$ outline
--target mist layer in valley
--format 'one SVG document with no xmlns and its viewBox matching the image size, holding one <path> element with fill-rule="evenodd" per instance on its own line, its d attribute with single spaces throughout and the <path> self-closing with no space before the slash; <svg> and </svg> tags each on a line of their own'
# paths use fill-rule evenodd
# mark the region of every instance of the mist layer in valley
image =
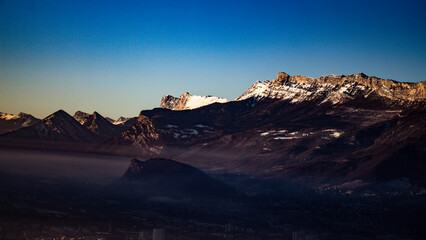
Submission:
<svg viewBox="0 0 426 240">
<path fill-rule="evenodd" d="M 3 149 L 0 149 L 0 172 L 3 174 L 18 175 L 22 175 L 40 178 L 53 179 L 67 179 L 71 181 L 82 182 L 91 182 L 103 185 L 107 184 L 121 176 L 125 171 L 129 164 L 129 157 L 100 155 L 94 154 L 77 153 L 53 151 L 42 151 L 15 149 Z"/>
</svg>

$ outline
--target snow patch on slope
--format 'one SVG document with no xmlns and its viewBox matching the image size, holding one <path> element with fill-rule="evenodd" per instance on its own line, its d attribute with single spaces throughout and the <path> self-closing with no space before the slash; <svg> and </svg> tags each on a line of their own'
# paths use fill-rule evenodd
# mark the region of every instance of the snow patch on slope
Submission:
<svg viewBox="0 0 426 240">
<path fill-rule="evenodd" d="M 0 113 L 0 119 L 9 120 L 10 120 L 21 118 L 17 115 L 5 113 Z"/>
<path fill-rule="evenodd" d="M 211 96 L 200 96 L 194 95 L 189 97 L 184 107 L 185 111 L 187 109 L 193 109 L 208 105 L 215 103 L 225 103 L 229 101 L 227 99 Z"/>
<path fill-rule="evenodd" d="M 204 96 L 192 95 L 187 92 L 185 92 L 178 98 L 168 95 L 163 96 L 160 106 L 162 108 L 164 108 L 174 110 L 187 110 L 199 108 L 208 105 L 215 103 L 225 103 L 230 102 L 226 99 L 213 96 Z"/>
<path fill-rule="evenodd" d="M 239 101 L 251 98 L 254 98 L 258 100 L 266 98 L 288 100 L 292 103 L 294 103 L 316 99 L 323 99 L 322 103 L 327 102 L 331 102 L 332 104 L 336 104 L 344 100 L 353 98 L 358 92 L 366 92 L 367 88 L 366 87 L 355 82 L 350 82 L 342 84 L 321 83 L 310 77 L 305 77 L 304 82 L 291 80 L 283 82 L 278 82 L 278 80 L 266 81 L 263 82 L 259 81 L 255 82 L 248 90 L 239 97 L 234 100 Z"/>
</svg>

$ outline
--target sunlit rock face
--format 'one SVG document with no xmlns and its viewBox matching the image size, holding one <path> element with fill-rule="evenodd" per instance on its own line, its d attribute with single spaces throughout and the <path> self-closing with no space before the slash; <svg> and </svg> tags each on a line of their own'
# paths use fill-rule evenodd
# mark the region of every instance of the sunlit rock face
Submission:
<svg viewBox="0 0 426 240">
<path fill-rule="evenodd" d="M 163 108 L 174 110 L 184 110 L 193 109 L 201 107 L 215 103 L 224 103 L 228 102 L 228 100 L 224 98 L 215 97 L 213 96 L 202 96 L 192 95 L 187 92 L 185 92 L 178 98 L 168 95 L 163 96 L 163 97 L 161 101 L 160 107 Z"/>
<path fill-rule="evenodd" d="M 81 124 L 83 125 L 89 118 L 91 115 L 91 114 L 84 112 L 80 111 L 76 111 L 73 117 L 76 120 Z"/>
<path fill-rule="evenodd" d="M 280 72 L 275 80 L 254 83 L 246 92 L 235 100 L 242 100 L 250 98 L 276 98 L 286 100 L 293 102 L 309 101 L 315 99 L 323 99 L 323 102 L 331 102 L 334 104 L 352 99 L 358 95 L 367 99 L 372 92 L 393 101 L 424 101 L 426 97 L 426 82 L 410 83 L 402 83 L 390 80 L 386 80 L 375 77 L 370 77 L 362 73 L 356 75 L 354 74 L 348 76 L 340 75 L 333 75 L 323 76 L 319 78 L 314 78 L 303 76 L 290 76 L 284 72 Z"/>
</svg>

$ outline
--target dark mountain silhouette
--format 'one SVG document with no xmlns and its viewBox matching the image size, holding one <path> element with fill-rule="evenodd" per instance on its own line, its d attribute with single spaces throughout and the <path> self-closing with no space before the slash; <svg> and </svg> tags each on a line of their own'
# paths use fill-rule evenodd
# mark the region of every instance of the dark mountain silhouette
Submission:
<svg viewBox="0 0 426 240">
<path fill-rule="evenodd" d="M 155 158 L 142 161 L 135 159 L 131 160 L 130 166 L 121 178 L 111 184 L 110 189 L 116 193 L 123 196 L 157 197 L 175 198 L 184 199 L 208 198 L 215 199 L 236 196 L 235 190 L 223 183 L 209 176 L 200 170 L 188 165 L 167 159 Z"/>
<path fill-rule="evenodd" d="M 105 117 L 105 119 L 109 122 L 113 124 L 116 120 L 113 119 L 109 117 Z"/>
<path fill-rule="evenodd" d="M 136 122 L 137 118 L 137 117 L 128 118 L 124 117 L 120 117 L 114 122 L 113 123 L 113 124 L 118 126 L 122 126 L 126 128 L 130 127 L 132 125 Z"/>
<path fill-rule="evenodd" d="M 59 110 L 45 118 L 38 123 L 32 126 L 20 129 L 19 130 L 1 135 L 1 137 L 6 139 L 13 140 L 37 140 L 50 141 L 79 142 L 94 142 L 98 140 L 98 137 L 84 127 L 72 117 L 63 110 Z"/>
<path fill-rule="evenodd" d="M 122 126 L 118 126 L 113 124 L 97 112 L 95 112 L 87 118 L 83 125 L 85 127 L 89 130 L 94 133 L 102 139 L 108 139 L 120 134 L 123 131 L 125 127 Z"/>
</svg>

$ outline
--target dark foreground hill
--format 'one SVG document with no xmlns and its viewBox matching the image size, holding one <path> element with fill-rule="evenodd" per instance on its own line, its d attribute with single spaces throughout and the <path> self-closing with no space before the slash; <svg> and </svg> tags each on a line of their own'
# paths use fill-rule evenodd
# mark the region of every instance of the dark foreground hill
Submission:
<svg viewBox="0 0 426 240">
<path fill-rule="evenodd" d="M 226 198 L 236 196 L 235 190 L 223 183 L 209 176 L 200 170 L 188 165 L 167 159 L 155 158 L 142 161 L 135 159 L 131 160 L 130 166 L 121 178 L 116 181 L 109 186 L 109 191 L 115 195 L 121 197 L 128 197 L 133 198 L 142 197 L 161 201 L 188 200 L 202 198 L 213 199 Z"/>
</svg>

